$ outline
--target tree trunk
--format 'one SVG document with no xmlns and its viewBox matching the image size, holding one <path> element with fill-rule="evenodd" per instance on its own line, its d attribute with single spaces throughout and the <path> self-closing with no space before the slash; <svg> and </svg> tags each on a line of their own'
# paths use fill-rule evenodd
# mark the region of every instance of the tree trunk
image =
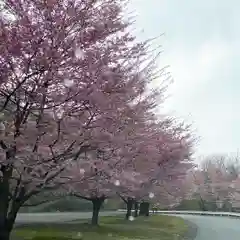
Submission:
<svg viewBox="0 0 240 240">
<path fill-rule="evenodd" d="M 134 207 L 135 211 L 134 212 L 134 216 L 135 218 L 138 217 L 139 204 L 136 200 L 134 203 Z"/>
<path fill-rule="evenodd" d="M 0 215 L 0 240 L 9 240 L 10 238 L 10 234 L 13 227 L 13 225 L 14 221 L 6 219 L 7 218 L 3 215 Z"/>
<path fill-rule="evenodd" d="M 148 202 L 144 203 L 146 204 L 146 209 L 145 216 L 149 216 L 150 203 Z"/>
<path fill-rule="evenodd" d="M 207 211 L 207 209 L 205 205 L 205 201 L 201 198 L 200 197 L 199 206 L 202 212 L 203 211 Z"/>
<path fill-rule="evenodd" d="M 144 215 L 144 202 L 141 202 L 140 204 L 140 208 L 139 215 L 142 216 Z"/>
<path fill-rule="evenodd" d="M 4 229 L 1 229 L 0 227 L 0 239 L 3 240 L 9 240 L 10 238 L 10 232 L 8 230 Z"/>
<path fill-rule="evenodd" d="M 102 198 L 98 198 L 92 199 L 93 208 L 92 215 L 92 219 L 91 224 L 94 225 L 98 225 L 99 215 L 100 210 L 103 203 L 105 199 L 103 196 Z"/>
<path fill-rule="evenodd" d="M 7 216 L 9 208 L 9 201 L 8 197 L 9 191 L 9 181 L 7 173 L 9 173 L 5 170 L 3 170 L 3 166 L 0 171 L 1 171 L 5 174 L 4 177 L 5 178 L 0 179 L 1 183 L 0 181 L 0 240 L 8 240 L 10 237 L 11 228 L 9 226 Z"/>
<path fill-rule="evenodd" d="M 127 207 L 126 220 L 128 220 L 131 215 L 131 213 L 133 205 L 134 200 L 132 198 L 128 198 L 127 201 Z"/>
<path fill-rule="evenodd" d="M 142 216 L 149 216 L 149 210 L 150 204 L 147 202 L 142 202 L 140 205 L 140 210 L 139 215 Z"/>
</svg>

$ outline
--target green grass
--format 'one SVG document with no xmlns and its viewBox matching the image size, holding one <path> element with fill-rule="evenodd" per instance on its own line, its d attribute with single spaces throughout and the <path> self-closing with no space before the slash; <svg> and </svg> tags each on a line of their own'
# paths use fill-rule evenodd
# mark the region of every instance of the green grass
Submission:
<svg viewBox="0 0 240 240">
<path fill-rule="evenodd" d="M 187 226 L 181 218 L 169 216 L 159 216 L 155 215 L 150 217 L 140 217 L 131 222 L 123 219 L 123 216 L 113 217 L 101 217 L 100 226 L 94 227 L 82 221 L 77 221 L 61 224 L 46 224 L 26 226 L 22 226 L 14 230 L 12 236 L 13 240 L 29 239 L 36 240 L 69 240 L 73 239 L 94 240 L 144 240 L 142 239 L 151 240 L 175 240 L 182 239 L 187 230 Z"/>
</svg>

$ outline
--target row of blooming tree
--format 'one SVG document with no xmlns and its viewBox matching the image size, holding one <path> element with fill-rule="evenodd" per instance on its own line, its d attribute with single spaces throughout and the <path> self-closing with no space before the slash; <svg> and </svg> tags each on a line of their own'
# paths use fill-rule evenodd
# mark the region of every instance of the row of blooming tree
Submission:
<svg viewBox="0 0 240 240">
<path fill-rule="evenodd" d="M 239 175 L 240 171 L 239 164 L 239 156 L 214 155 L 203 158 L 198 167 L 189 171 L 186 177 L 185 182 L 185 186 L 186 187 L 182 188 L 183 192 L 183 198 L 188 199 L 193 199 L 198 200 L 199 206 L 201 210 L 205 211 L 209 210 L 208 205 L 212 205 L 212 209 L 223 209 L 224 206 L 226 210 L 231 211 L 231 206 L 239 207 L 240 193 L 240 180 Z"/>
<path fill-rule="evenodd" d="M 0 138 L 0 239 L 7 240 L 13 227 L 17 213 L 22 206 L 33 197 L 44 191 L 53 191 L 60 188 L 63 193 L 74 195 L 93 202 L 93 223 L 97 225 L 98 213 L 103 201 L 116 193 L 126 200 L 131 198 L 138 201 L 158 196 L 177 195 L 187 169 L 191 167 L 191 159 L 193 139 L 189 127 L 169 117 L 155 114 L 157 105 L 162 102 L 165 88 L 150 89 L 149 85 L 158 75 L 154 60 L 149 59 L 148 42 L 138 43 L 128 30 L 131 23 L 122 18 L 125 0 L 3 0 L 0 4 L 0 104 L 1 111 Z"/>
</svg>

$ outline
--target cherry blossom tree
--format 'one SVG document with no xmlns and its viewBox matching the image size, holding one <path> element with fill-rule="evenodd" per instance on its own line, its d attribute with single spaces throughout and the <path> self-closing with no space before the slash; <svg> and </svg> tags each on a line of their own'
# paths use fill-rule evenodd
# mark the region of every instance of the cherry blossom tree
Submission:
<svg viewBox="0 0 240 240">
<path fill-rule="evenodd" d="M 92 224 L 98 224 L 98 216 L 100 208 L 106 198 L 115 196 L 117 190 L 132 180 L 132 171 L 130 171 L 138 161 L 135 160 L 137 140 L 142 142 L 145 136 L 139 136 L 139 131 L 141 128 L 136 127 L 137 121 L 133 125 L 128 125 L 128 128 L 118 131 L 118 135 L 110 139 L 110 141 L 104 141 L 105 145 L 101 144 L 99 149 L 96 151 L 92 151 L 85 155 L 85 159 L 82 158 L 68 170 L 71 171 L 66 175 L 71 175 L 76 181 L 74 181 L 78 183 L 66 185 L 66 191 L 75 196 L 93 202 L 93 207 Z M 84 179 L 77 182 L 77 180 L 81 179 L 84 174 Z M 143 126 L 142 124 L 138 123 L 139 125 Z"/>
<path fill-rule="evenodd" d="M 193 142 L 192 135 L 189 135 L 188 128 L 184 129 L 178 125 L 177 127 L 170 124 L 169 121 L 163 121 L 160 128 L 154 128 L 150 135 L 145 133 L 146 138 L 143 143 L 139 148 L 138 154 L 136 158 L 137 160 L 134 165 L 134 169 L 131 169 L 132 175 L 127 181 L 118 192 L 122 199 L 126 202 L 127 210 L 126 219 L 130 216 L 133 205 L 135 205 L 135 216 L 137 216 L 138 205 L 141 200 L 149 202 L 159 198 L 160 193 L 168 191 L 169 192 L 176 193 L 174 197 L 176 198 L 177 192 L 180 192 L 181 187 L 180 183 L 182 183 L 188 169 L 192 167 L 191 154 L 192 150 L 191 149 Z M 165 131 L 163 131 L 164 127 L 163 122 L 165 125 Z M 143 202 L 142 206 L 147 205 Z M 148 211 L 146 213 L 148 216 Z"/>
<path fill-rule="evenodd" d="M 157 129 L 155 124 L 145 124 L 145 129 L 143 123 L 140 124 L 141 128 L 136 128 L 137 122 L 129 128 L 119 131 L 117 136 L 108 140 L 106 138 L 103 144 L 99 145 L 99 149 L 89 152 L 80 158 L 69 168 L 65 174 L 67 176 L 72 176 L 73 182 L 65 186 L 66 193 L 93 202 L 93 207 L 92 224 L 98 224 L 98 216 L 100 208 L 104 201 L 108 198 L 114 196 L 116 192 L 126 203 L 128 210 L 126 218 L 129 219 L 133 203 L 136 207 L 142 199 L 150 199 L 154 197 L 154 193 L 149 191 L 154 189 L 155 184 L 161 185 L 165 180 L 168 184 L 179 183 L 180 178 L 185 174 L 187 169 L 192 166 L 191 159 L 191 139 L 187 129 L 181 128 L 181 134 L 176 134 L 176 127 L 174 131 L 170 128 L 171 125 L 168 119 L 160 123 L 161 129 Z M 177 130 L 180 133 L 180 128 L 178 125 Z M 132 135 L 125 134 L 130 131 Z M 169 148 L 162 146 L 168 144 Z M 125 136 L 124 142 L 121 138 Z M 166 125 L 164 130 L 163 122 Z M 173 191 L 173 187 L 168 190 Z M 164 157 L 163 161 L 160 157 Z"/>
<path fill-rule="evenodd" d="M 124 134 L 119 134 L 122 139 L 116 137 L 120 131 L 124 132 L 128 125 L 134 125 L 136 118 L 139 122 L 143 122 L 150 117 L 149 111 L 154 108 L 159 91 L 147 93 L 145 89 L 146 82 L 153 79 L 152 64 L 145 66 L 140 72 L 138 68 L 147 54 L 146 43 L 134 44 L 135 39 L 125 30 L 129 24 L 122 21 L 121 15 L 122 11 L 121 2 L 112 0 L 68 1 L 38 0 L 34 1 L 5 0 L 1 2 L 0 23 L 0 103 L 2 117 L 0 127 L 1 134 L 0 185 L 0 239 L 8 239 L 19 208 L 31 197 L 45 190 L 50 190 L 60 186 L 73 179 L 66 174 L 73 161 L 84 159 L 83 155 L 105 149 L 111 151 L 120 145 L 115 143 L 124 140 Z M 90 166 L 95 164 L 92 158 Z M 105 147 L 111 142 L 110 147 Z M 109 141 L 113 138 L 115 142 Z"/>
<path fill-rule="evenodd" d="M 66 171 L 66 175 L 72 176 L 73 183 L 67 184 L 62 187 L 64 188 L 59 190 L 67 193 L 66 194 L 87 200 L 92 202 L 93 207 L 92 216 L 92 224 L 97 226 L 98 222 L 98 218 L 100 209 L 105 200 L 115 195 L 113 188 L 114 184 L 118 185 L 118 182 L 114 183 L 110 169 L 114 170 L 114 165 L 117 165 L 117 162 L 112 160 L 114 158 L 114 154 L 110 153 L 103 152 L 100 150 L 96 150 L 98 151 L 93 151 L 83 157 L 78 161 L 72 164 Z"/>
<path fill-rule="evenodd" d="M 71 167 L 66 175 L 71 176 L 80 182 L 67 185 L 66 191 L 76 196 L 93 202 L 93 209 L 92 224 L 98 224 L 98 214 L 101 206 L 105 199 L 115 195 L 116 191 L 127 204 L 129 210 L 126 217 L 129 218 L 130 205 L 133 205 L 133 198 L 136 202 L 146 197 L 146 189 L 150 189 L 149 181 L 156 181 L 156 177 L 161 175 L 165 180 L 170 177 L 178 179 L 177 175 L 184 174 L 183 169 L 186 171 L 186 167 L 181 169 L 182 165 L 191 165 L 189 157 L 190 153 L 189 135 L 183 136 L 185 129 L 181 128 L 182 135 L 175 133 L 180 130 L 180 126 L 173 131 L 170 127 L 170 120 L 165 120 L 158 126 L 162 129 L 157 129 L 156 124 L 147 124 L 143 125 L 141 121 L 137 122 L 137 119 L 135 119 L 134 125 L 130 125 L 125 129 L 118 131 L 118 135 L 113 137 L 109 141 L 105 139 L 104 144 L 99 145 L 99 149 L 96 151 L 94 150 L 85 155 L 85 160 L 83 157 Z M 167 143 L 169 148 L 164 147 Z M 148 194 L 151 199 L 151 193 Z M 160 157 L 164 157 L 163 161 Z M 186 162 L 183 162 L 184 158 Z"/>
<path fill-rule="evenodd" d="M 207 204 L 211 204 L 215 205 L 215 208 L 221 209 L 225 203 L 231 203 L 236 195 L 238 191 L 238 168 L 236 163 L 237 157 L 219 155 L 209 156 L 202 160 L 200 166 L 189 173 L 186 179 L 185 183 L 185 197 L 189 199 L 194 198 L 198 198 L 200 207 L 203 211 L 208 210 Z"/>
<path fill-rule="evenodd" d="M 1 151 L 0 168 L 0 239 L 8 240 L 18 211 L 31 197 L 44 191 L 58 188 L 93 202 L 93 224 L 97 223 L 99 210 L 103 201 L 117 191 L 117 187 L 129 176 L 120 177 L 123 172 L 138 172 L 144 180 L 151 175 L 151 171 L 144 171 L 145 167 L 161 166 L 161 174 L 168 172 L 168 176 L 177 176 L 177 165 L 189 156 L 189 148 L 179 147 L 183 145 L 188 146 L 187 142 L 183 144 L 182 139 L 188 140 L 188 136 L 183 136 L 182 126 L 172 127 L 172 121 L 166 120 L 156 123 L 159 116 L 153 113 L 158 103 L 162 101 L 165 88 L 149 89 L 148 84 L 157 76 L 154 59 L 149 60 L 148 49 L 148 41 L 139 44 L 127 29 L 131 22 L 122 20 L 123 0 L 90 0 L 86 1 L 70 0 L 65 1 L 45 0 L 5 0 L 1 2 L 0 23 L 0 105 L 1 109 L 0 140 Z"/>
</svg>

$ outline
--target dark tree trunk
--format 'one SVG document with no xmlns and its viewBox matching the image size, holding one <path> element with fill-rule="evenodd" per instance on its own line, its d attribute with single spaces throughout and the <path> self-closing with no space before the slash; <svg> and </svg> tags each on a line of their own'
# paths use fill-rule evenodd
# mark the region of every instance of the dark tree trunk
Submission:
<svg viewBox="0 0 240 240">
<path fill-rule="evenodd" d="M 103 203 L 105 199 L 103 196 L 102 198 L 100 198 L 92 199 L 93 208 L 92 215 L 92 219 L 91 224 L 94 225 L 98 225 L 99 215 L 100 210 Z"/>
<path fill-rule="evenodd" d="M 128 220 L 131 215 L 131 213 L 134 201 L 132 198 L 128 198 L 126 203 L 127 205 L 127 206 L 126 220 Z"/>
<path fill-rule="evenodd" d="M 10 239 L 10 235 L 14 225 L 17 213 L 19 210 L 21 205 L 20 204 L 18 201 L 4 203 L 4 197 L 2 196 L 0 196 L 0 240 L 6 240 Z M 6 208 L 7 206 L 7 210 Z M 10 211 L 9 209 L 10 207 Z"/>
<path fill-rule="evenodd" d="M 150 204 L 147 202 L 142 202 L 140 205 L 140 210 L 139 215 L 142 216 L 149 216 L 149 210 Z"/>
<path fill-rule="evenodd" d="M 4 229 L 1 229 L 0 227 L 0 239 L 3 240 L 9 240 L 10 238 L 10 232 L 8 230 Z"/>
<path fill-rule="evenodd" d="M 2 176 L 0 178 L 0 240 L 9 240 L 10 238 L 10 234 L 14 224 L 17 212 L 20 209 L 16 207 L 18 206 L 14 201 L 10 207 L 10 203 L 9 197 L 10 187 L 10 180 L 12 175 L 13 169 L 12 165 L 11 164 L 3 165 L 0 164 L 0 172 Z M 16 147 L 15 145 L 9 148 L 7 146 L 2 140 L 0 144 L 2 149 L 6 150 L 6 158 L 7 160 L 13 158 L 14 158 L 16 151 Z M 11 210 L 9 214 L 9 217 L 8 214 L 9 210 Z"/>
<path fill-rule="evenodd" d="M 135 218 L 138 217 L 139 204 L 136 200 L 134 203 L 134 208 L 135 212 L 134 210 L 134 216 Z"/>
<path fill-rule="evenodd" d="M 10 238 L 11 232 L 13 228 L 17 214 L 20 208 L 23 204 L 28 198 L 28 196 L 25 196 L 25 191 L 24 187 L 19 188 L 21 182 L 19 181 L 16 186 L 15 190 L 12 194 L 13 198 L 9 199 L 10 192 L 11 194 L 10 182 L 13 172 L 13 168 L 12 164 L 2 165 L 0 163 L 0 171 L 2 176 L 0 178 L 0 240 L 9 240 Z M 15 157 L 16 151 L 16 146 L 14 145 L 9 148 L 7 147 L 3 141 L 0 141 L 0 144 L 3 149 L 6 150 L 6 159 L 12 159 Z"/>
<path fill-rule="evenodd" d="M 0 215 L 0 240 L 9 240 L 10 238 L 10 234 L 13 227 L 14 221 L 15 220 L 7 219 L 6 218 L 6 217 L 2 215 Z"/>
<path fill-rule="evenodd" d="M 207 209 L 205 205 L 205 201 L 201 198 L 200 197 L 199 206 L 202 212 L 203 211 L 207 211 Z"/>
<path fill-rule="evenodd" d="M 145 209 L 144 205 L 145 207 L 144 202 L 141 202 L 140 204 L 140 208 L 139 215 L 141 216 L 145 215 Z"/>
<path fill-rule="evenodd" d="M 0 216 L 0 239 L 3 240 L 8 240 L 9 238 L 9 233 L 7 229 L 6 228 L 6 221 L 5 216 L 1 215 Z"/>
<path fill-rule="evenodd" d="M 149 216 L 150 203 L 148 202 L 144 203 L 146 204 L 145 216 Z"/>
</svg>

